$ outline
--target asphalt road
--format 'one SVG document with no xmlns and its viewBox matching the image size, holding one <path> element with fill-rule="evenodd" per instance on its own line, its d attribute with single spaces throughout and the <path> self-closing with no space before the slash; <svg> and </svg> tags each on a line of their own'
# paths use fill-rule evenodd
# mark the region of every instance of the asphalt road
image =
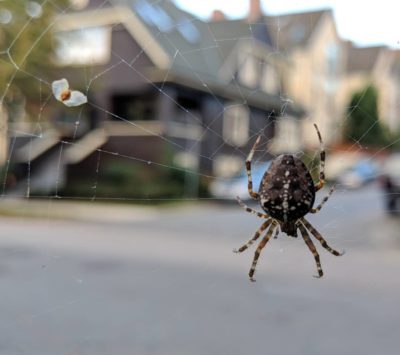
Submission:
<svg viewBox="0 0 400 355">
<path fill-rule="evenodd" d="M 231 252 L 250 238 L 261 223 L 260 219 L 241 210 L 240 206 L 196 203 L 174 208 L 132 210 L 132 218 L 105 218 L 119 213 L 117 209 L 99 215 L 87 222 L 17 217 L 1 218 L 0 239 L 0 354 L 50 354 L 250 354 L 254 353 L 319 355 L 324 354 L 398 354 L 400 329 L 400 220 L 384 216 L 380 192 L 374 188 L 367 188 L 359 191 L 335 193 L 319 214 L 309 218 L 333 247 L 348 252 L 342 257 L 332 256 L 316 243 L 325 273 L 322 279 L 313 279 L 316 269 L 313 258 L 303 241 L 282 235 L 269 243 L 261 256 L 256 274 L 257 283 L 250 283 L 247 276 L 254 250 L 238 255 Z"/>
</svg>

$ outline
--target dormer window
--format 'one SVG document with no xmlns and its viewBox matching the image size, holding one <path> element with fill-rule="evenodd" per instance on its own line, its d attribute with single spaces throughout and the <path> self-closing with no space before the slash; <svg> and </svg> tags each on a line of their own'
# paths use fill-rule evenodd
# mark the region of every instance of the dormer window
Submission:
<svg viewBox="0 0 400 355">
<path fill-rule="evenodd" d="M 148 25 L 157 27 L 160 31 L 169 33 L 174 30 L 175 23 L 173 19 L 166 13 L 164 9 L 159 6 L 156 2 L 152 3 L 148 2 L 145 0 L 141 0 L 134 5 L 135 9 L 140 16 Z"/>
<path fill-rule="evenodd" d="M 267 93 L 273 94 L 277 94 L 279 92 L 280 86 L 279 78 L 274 66 L 268 63 L 263 63 L 262 70 L 260 77 L 261 83 L 260 81 L 260 86 L 263 91 Z"/>
<path fill-rule="evenodd" d="M 243 146 L 247 143 L 249 136 L 249 128 L 250 118 L 249 111 L 248 107 L 242 104 L 231 104 L 225 108 L 223 119 L 223 137 L 226 142 L 234 146 Z"/>
<path fill-rule="evenodd" d="M 242 66 L 239 70 L 239 79 L 242 84 L 250 88 L 256 88 L 259 80 L 259 62 L 255 56 L 248 54 L 244 61 L 243 65 Z"/>
</svg>

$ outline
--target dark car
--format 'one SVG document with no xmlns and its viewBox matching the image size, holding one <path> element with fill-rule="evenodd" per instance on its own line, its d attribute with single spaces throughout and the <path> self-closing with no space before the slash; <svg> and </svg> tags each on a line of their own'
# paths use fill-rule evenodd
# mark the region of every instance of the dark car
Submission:
<svg viewBox="0 0 400 355">
<path fill-rule="evenodd" d="M 400 153 L 395 153 L 386 159 L 382 167 L 381 184 L 384 191 L 385 205 L 387 212 L 392 213 L 396 213 L 400 212 L 399 206 L 400 196 Z"/>
</svg>

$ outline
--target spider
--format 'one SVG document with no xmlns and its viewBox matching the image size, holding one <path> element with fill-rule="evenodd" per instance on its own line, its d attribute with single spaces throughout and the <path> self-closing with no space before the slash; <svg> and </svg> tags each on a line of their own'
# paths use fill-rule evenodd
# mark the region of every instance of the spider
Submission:
<svg viewBox="0 0 400 355">
<path fill-rule="evenodd" d="M 233 250 L 237 253 L 241 253 L 254 243 L 266 229 L 267 232 L 257 247 L 249 273 L 250 281 L 256 281 L 253 277 L 259 256 L 261 252 L 275 231 L 275 239 L 278 235 L 280 230 L 289 236 L 296 237 L 298 230 L 315 259 L 318 272 L 314 277 L 319 278 L 323 276 L 319 255 L 310 237 L 309 232 L 320 242 L 323 247 L 335 256 L 344 255 L 344 250 L 340 253 L 330 247 L 321 235 L 304 217 L 308 213 L 318 213 L 334 191 L 334 185 L 317 207 L 313 208 L 316 192 L 324 186 L 325 182 L 324 168 L 325 164 L 325 153 L 320 132 L 316 124 L 314 124 L 320 144 L 320 165 L 319 180 L 315 185 L 308 169 L 300 159 L 288 154 L 281 155 L 274 159 L 270 166 L 263 176 L 258 193 L 253 190 L 251 171 L 251 163 L 255 150 L 261 139 L 261 134 L 257 139 L 246 160 L 246 170 L 248 178 L 248 190 L 251 198 L 258 201 L 265 213 L 261 213 L 247 206 L 237 197 L 238 202 L 246 211 L 266 220 L 249 241 L 238 249 Z"/>
</svg>

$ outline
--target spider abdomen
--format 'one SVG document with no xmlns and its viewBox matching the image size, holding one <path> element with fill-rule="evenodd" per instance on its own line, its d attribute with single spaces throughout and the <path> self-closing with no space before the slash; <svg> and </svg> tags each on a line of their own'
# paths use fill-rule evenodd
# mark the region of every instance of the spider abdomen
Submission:
<svg viewBox="0 0 400 355">
<path fill-rule="evenodd" d="M 283 222 L 287 222 L 296 220 L 307 214 L 313 206 L 315 198 L 315 187 L 311 175 L 303 162 L 299 159 L 291 155 L 286 154 L 278 157 L 272 162 L 269 168 L 264 175 L 259 188 L 259 197 L 262 208 L 272 217 Z"/>
</svg>

